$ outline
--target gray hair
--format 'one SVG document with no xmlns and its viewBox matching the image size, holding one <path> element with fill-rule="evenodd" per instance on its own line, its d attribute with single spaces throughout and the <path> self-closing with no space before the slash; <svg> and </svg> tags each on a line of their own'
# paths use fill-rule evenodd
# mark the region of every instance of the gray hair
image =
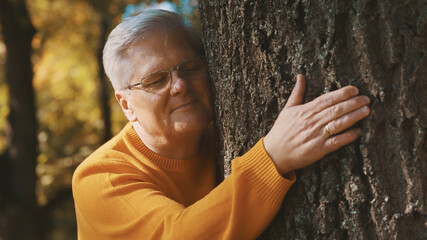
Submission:
<svg viewBox="0 0 427 240">
<path fill-rule="evenodd" d="M 158 9 L 150 9 L 138 15 L 124 19 L 110 34 L 103 50 L 103 62 L 105 71 L 116 91 L 126 88 L 129 84 L 135 73 L 135 68 L 133 63 L 131 60 L 129 50 L 135 43 L 147 37 L 153 32 L 161 30 L 167 31 L 181 28 L 197 40 L 196 50 L 203 54 L 203 47 L 200 35 L 196 27 L 190 22 L 186 22 L 182 16 L 176 13 Z"/>
</svg>

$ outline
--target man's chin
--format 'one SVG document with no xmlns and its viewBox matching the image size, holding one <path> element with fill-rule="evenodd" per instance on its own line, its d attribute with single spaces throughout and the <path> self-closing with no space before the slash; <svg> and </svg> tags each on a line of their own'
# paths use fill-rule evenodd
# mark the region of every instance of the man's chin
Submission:
<svg viewBox="0 0 427 240">
<path fill-rule="evenodd" d="M 181 133 L 188 133 L 204 131 L 207 127 L 209 123 L 209 121 L 176 121 L 174 124 L 174 128 L 176 132 Z"/>
</svg>

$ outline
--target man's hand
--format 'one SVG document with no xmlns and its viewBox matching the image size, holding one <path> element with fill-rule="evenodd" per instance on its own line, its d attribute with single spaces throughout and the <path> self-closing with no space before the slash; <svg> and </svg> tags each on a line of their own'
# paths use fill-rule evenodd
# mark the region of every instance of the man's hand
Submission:
<svg viewBox="0 0 427 240">
<path fill-rule="evenodd" d="M 361 134 L 361 129 L 358 128 L 346 130 L 360 120 L 369 115 L 369 108 L 367 105 L 371 102 L 367 96 L 358 96 L 358 89 L 353 86 L 347 86 L 332 92 L 325 94 L 306 104 L 302 104 L 305 90 L 305 76 L 300 73 L 297 77 L 297 82 L 288 100 L 286 105 L 279 115 L 270 131 L 264 138 L 264 145 L 267 152 L 272 159 L 280 174 L 285 174 L 296 169 L 304 167 L 313 163 L 327 154 L 336 150 L 343 146 L 348 144 L 357 139 Z"/>
</svg>

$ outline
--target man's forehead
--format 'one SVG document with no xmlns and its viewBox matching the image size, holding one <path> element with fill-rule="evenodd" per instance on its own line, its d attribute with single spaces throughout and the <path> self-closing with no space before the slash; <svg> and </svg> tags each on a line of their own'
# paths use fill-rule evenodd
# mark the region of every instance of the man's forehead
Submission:
<svg viewBox="0 0 427 240">
<path fill-rule="evenodd" d="M 143 39 L 140 40 L 133 45 L 129 50 L 129 55 L 131 56 L 136 72 L 137 77 L 141 77 L 148 74 L 156 71 L 160 69 L 167 69 L 177 64 L 184 59 L 197 55 L 199 52 L 194 42 L 194 38 L 191 38 L 184 30 L 178 31 L 156 32 Z"/>
</svg>

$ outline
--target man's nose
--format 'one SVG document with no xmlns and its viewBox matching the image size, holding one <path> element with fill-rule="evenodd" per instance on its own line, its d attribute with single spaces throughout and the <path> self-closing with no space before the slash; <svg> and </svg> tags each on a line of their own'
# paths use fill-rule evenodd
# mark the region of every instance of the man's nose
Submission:
<svg viewBox="0 0 427 240">
<path fill-rule="evenodd" d="M 182 93 L 184 93 L 188 90 L 189 86 L 189 84 L 188 80 L 184 78 L 179 74 L 178 70 L 173 70 L 171 73 L 171 86 L 170 93 L 172 96 L 175 95 Z"/>
</svg>

